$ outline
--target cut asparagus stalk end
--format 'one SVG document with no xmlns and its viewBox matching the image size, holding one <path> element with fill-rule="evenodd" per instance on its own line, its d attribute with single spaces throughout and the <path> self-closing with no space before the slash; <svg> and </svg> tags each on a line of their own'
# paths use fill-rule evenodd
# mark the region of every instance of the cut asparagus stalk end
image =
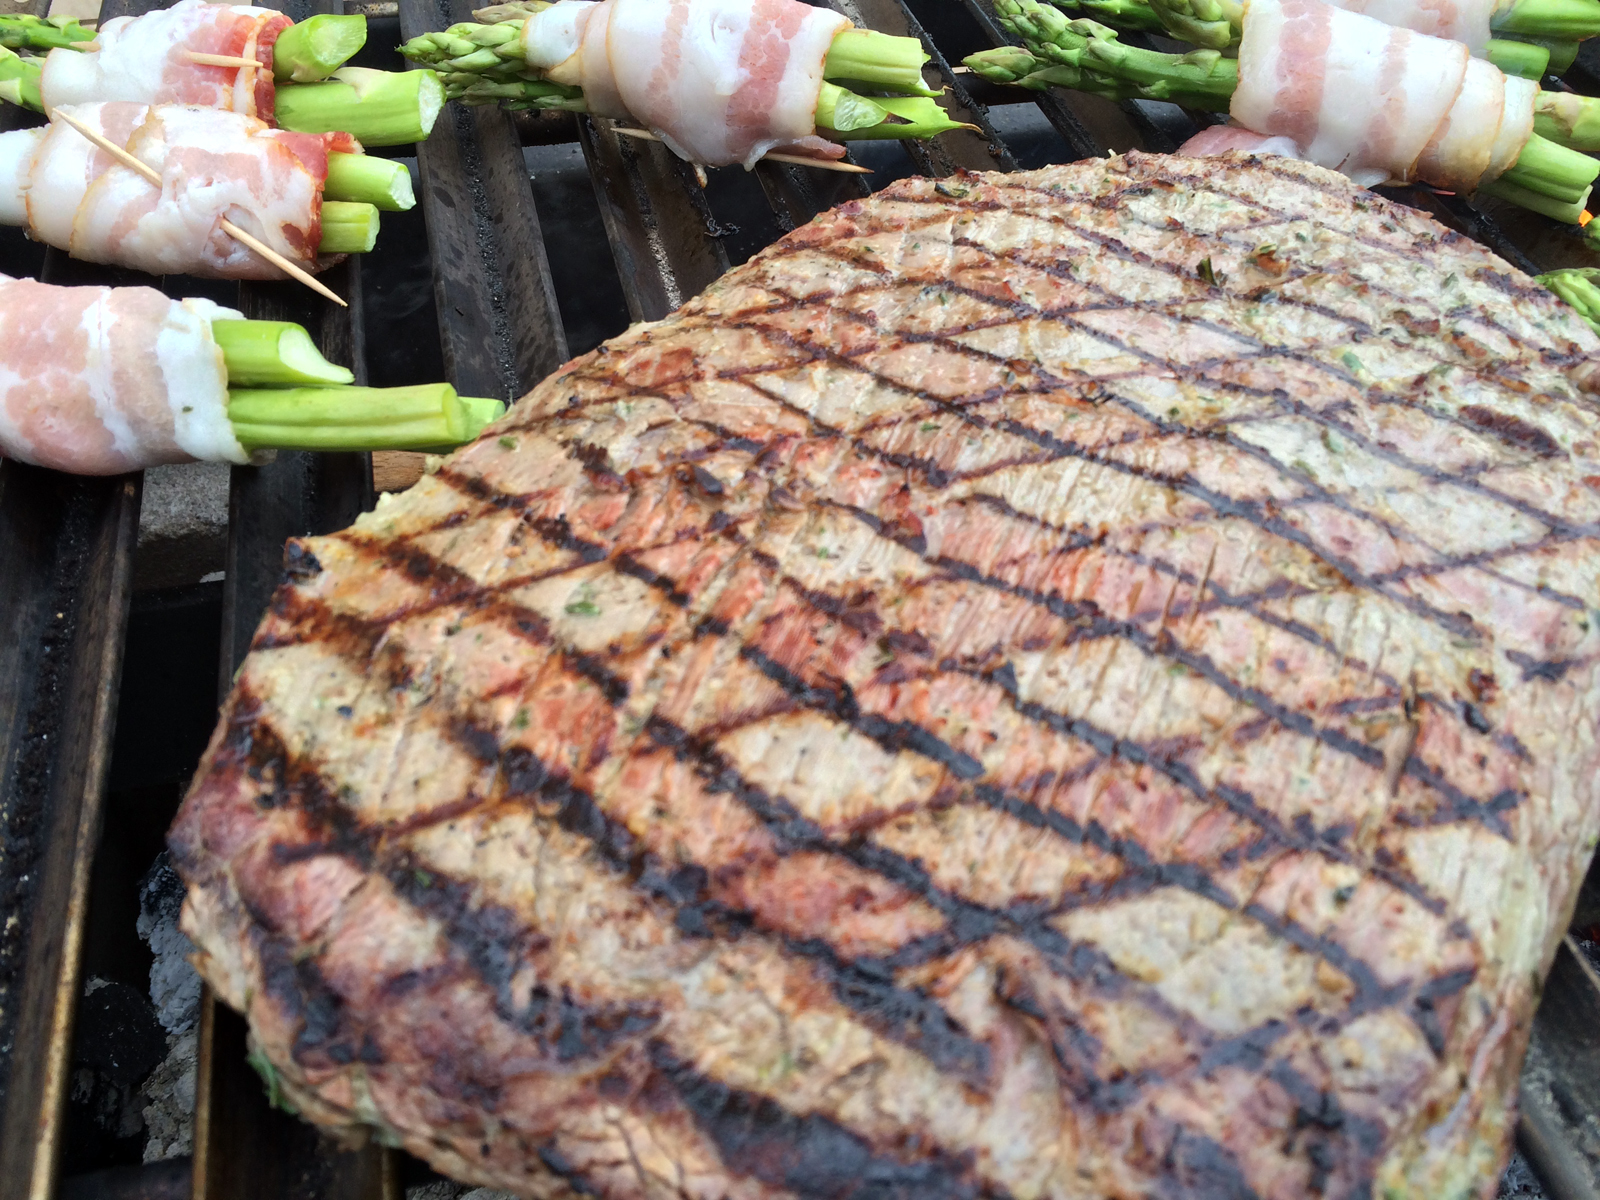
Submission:
<svg viewBox="0 0 1600 1200">
<path fill-rule="evenodd" d="M 1528 140 L 1515 163 L 1495 182 L 1508 184 L 1563 204 L 1576 202 L 1586 195 L 1600 173 L 1600 161 L 1541 136 L 1536 131 Z"/>
<path fill-rule="evenodd" d="M 1535 98 L 1535 133 L 1545 139 L 1578 151 L 1600 151 L 1600 100 L 1575 93 L 1540 91 Z"/>
<path fill-rule="evenodd" d="M 874 31 L 850 28 L 840 32 L 831 44 L 822 73 L 827 80 L 862 84 L 872 88 L 930 97 L 941 94 L 928 86 L 922 77 L 922 69 L 930 59 L 917 38 L 891 36 Z"/>
<path fill-rule="evenodd" d="M 431 450 L 454 447 L 472 439 L 480 428 L 478 402 L 464 403 L 448 383 L 395 388 L 336 387 L 229 391 L 228 413 L 236 436 L 247 450 L 266 449 L 332 451 L 391 450 Z"/>
<path fill-rule="evenodd" d="M 285 322 L 219 319 L 212 322 L 212 335 L 223 355 L 230 385 L 238 387 L 262 387 L 347 385 L 354 381 L 352 372 L 325 359 L 306 330 L 301 325 Z"/>
<path fill-rule="evenodd" d="M 274 77 L 280 81 L 315 82 L 330 76 L 361 49 L 367 38 L 366 17 L 357 15 L 319 14 L 291 26 L 281 34 L 274 44 Z"/>
<path fill-rule="evenodd" d="M 367 203 L 382 211 L 406 211 L 414 207 L 416 202 L 409 171 L 403 163 L 370 155 L 333 152 L 328 155 L 328 172 L 324 188 L 325 200 Z"/>
<path fill-rule="evenodd" d="M 281 84 L 276 91 L 276 117 L 281 128 L 312 133 L 347 131 L 365 146 L 380 147 L 425 141 L 445 103 L 445 89 L 436 72 L 425 70 L 390 72 L 343 66 L 325 83 Z"/>
<path fill-rule="evenodd" d="M 323 255 L 371 252 L 374 246 L 379 232 L 380 217 L 378 209 L 373 204 L 324 200 L 321 211 L 321 236 L 319 251 Z"/>
</svg>

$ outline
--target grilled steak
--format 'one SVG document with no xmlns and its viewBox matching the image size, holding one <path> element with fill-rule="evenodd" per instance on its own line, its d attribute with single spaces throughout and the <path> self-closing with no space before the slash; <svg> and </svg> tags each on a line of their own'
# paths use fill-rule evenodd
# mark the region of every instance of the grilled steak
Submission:
<svg viewBox="0 0 1600 1200">
<path fill-rule="evenodd" d="M 1600 826 L 1595 736 L 1600 413 L 1575 383 L 1600 345 L 1574 314 L 1485 250 L 1320 168 L 1283 159 L 1128 156 L 1023 174 L 905 181 L 799 229 L 663 322 L 633 329 L 542 383 L 483 439 L 340 535 L 300 541 L 171 836 L 203 975 L 238 1009 L 300 1112 L 327 1125 L 367 1124 L 453 1175 L 538 1198 L 1429 1197 L 1487 1195 L 1504 1160 L 1528 1018 Z"/>
</svg>

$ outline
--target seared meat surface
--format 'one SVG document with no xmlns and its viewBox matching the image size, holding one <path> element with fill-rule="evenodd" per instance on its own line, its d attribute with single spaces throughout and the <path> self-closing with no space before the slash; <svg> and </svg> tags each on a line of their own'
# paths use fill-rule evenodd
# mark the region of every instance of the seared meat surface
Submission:
<svg viewBox="0 0 1600 1200">
<path fill-rule="evenodd" d="M 1128 156 L 1022 174 L 905 181 L 799 229 L 660 324 L 637 327 L 543 382 L 479 442 L 342 534 L 300 541 L 171 836 L 202 973 L 250 1024 L 299 1111 L 327 1125 L 367 1124 L 453 1175 L 539 1198 L 1429 1197 L 1489 1196 L 1506 1152 L 1527 1022 L 1597 832 L 1596 688 L 1600 410 L 1577 385 L 1600 345 L 1575 314 L 1485 250 L 1320 168 L 1282 159 Z"/>
</svg>

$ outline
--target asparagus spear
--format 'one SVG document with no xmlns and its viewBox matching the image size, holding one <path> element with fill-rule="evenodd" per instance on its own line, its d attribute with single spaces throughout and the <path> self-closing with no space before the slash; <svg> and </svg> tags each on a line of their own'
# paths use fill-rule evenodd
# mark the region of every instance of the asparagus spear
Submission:
<svg viewBox="0 0 1600 1200">
<path fill-rule="evenodd" d="M 95 30 L 69 17 L 41 17 L 25 14 L 0 14 L 0 45 L 15 50 L 25 49 L 43 51 L 58 48 L 73 48 L 75 43 L 87 43 L 95 38 Z"/>
<path fill-rule="evenodd" d="M 43 106 L 38 87 L 40 59 L 23 57 L 0 45 L 0 99 L 16 105 L 42 112 Z"/>
<path fill-rule="evenodd" d="M 470 440 L 506 410 L 499 400 L 458 396 L 447 383 L 395 388 L 352 387 L 353 373 L 324 359 L 303 326 L 285 322 L 221 319 L 211 322 L 212 336 L 223 355 L 229 386 L 228 412 L 236 436 L 247 449 L 342 450 L 402 449 L 443 450 Z"/>
<path fill-rule="evenodd" d="M 354 382 L 353 373 L 326 360 L 302 326 L 287 322 L 216 319 L 211 322 L 212 337 L 222 352 L 230 385 L 247 387 L 344 385 Z"/>
<path fill-rule="evenodd" d="M 396 388 L 310 387 L 259 390 L 229 388 L 228 413 L 236 437 L 246 449 L 343 450 L 433 450 L 461 444 L 475 438 L 485 425 L 505 411 L 501 402 L 484 398 L 460 397 L 449 384 L 427 384 Z"/>
<path fill-rule="evenodd" d="M 346 131 L 368 147 L 390 146 L 425 141 L 445 101 L 445 90 L 435 71 L 388 72 L 363 68 L 343 67 L 328 80 L 318 83 L 280 85 L 276 90 L 276 115 L 279 126 L 303 133 Z"/>
<path fill-rule="evenodd" d="M 367 203 L 382 211 L 407 211 L 416 203 L 409 172 L 403 163 L 370 155 L 333 152 L 328 155 L 328 171 L 324 187 L 324 200 Z"/>
<path fill-rule="evenodd" d="M 995 6 L 1008 26 L 1030 43 L 1028 47 L 1004 47 L 968 56 L 966 66 L 986 79 L 1041 90 L 1057 85 L 1120 99 L 1166 100 L 1206 111 L 1225 111 L 1237 82 L 1237 60 L 1224 58 L 1215 50 L 1201 50 L 1178 56 L 1123 46 L 1114 31 L 1093 21 L 1072 19 L 1038 0 L 996 0 Z M 1534 132 L 1515 164 L 1487 189 L 1493 194 L 1566 223 L 1577 223 L 1600 171 L 1600 162 Z"/>
<path fill-rule="evenodd" d="M 1596 331 L 1600 333 L 1600 286 L 1596 286 L 1600 278 L 1600 268 L 1574 268 L 1555 271 L 1535 277 L 1536 281 L 1550 290 L 1579 313 Z"/>
<path fill-rule="evenodd" d="M 367 253 L 373 249 L 379 230 L 379 210 L 372 204 L 324 200 L 321 209 L 321 238 L 318 252 L 325 254 Z"/>
<path fill-rule="evenodd" d="M 1519 40 L 1491 39 L 1486 49 L 1485 58 L 1504 73 L 1534 80 L 1542 79 L 1550 68 L 1550 47 Z"/>
</svg>

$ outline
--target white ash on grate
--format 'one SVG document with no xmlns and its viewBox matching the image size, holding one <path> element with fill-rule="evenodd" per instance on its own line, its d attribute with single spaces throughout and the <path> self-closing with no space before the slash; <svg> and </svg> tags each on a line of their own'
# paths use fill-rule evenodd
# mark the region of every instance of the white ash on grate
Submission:
<svg viewBox="0 0 1600 1200">
<path fill-rule="evenodd" d="M 148 1163 L 188 1154 L 192 1149 L 200 979 L 186 959 L 194 947 L 176 925 L 185 890 L 162 852 L 141 882 L 138 932 L 155 957 L 150 972 L 150 998 L 167 1038 L 167 1055 L 146 1078 L 140 1090 L 146 1138 L 143 1160 Z"/>
</svg>

